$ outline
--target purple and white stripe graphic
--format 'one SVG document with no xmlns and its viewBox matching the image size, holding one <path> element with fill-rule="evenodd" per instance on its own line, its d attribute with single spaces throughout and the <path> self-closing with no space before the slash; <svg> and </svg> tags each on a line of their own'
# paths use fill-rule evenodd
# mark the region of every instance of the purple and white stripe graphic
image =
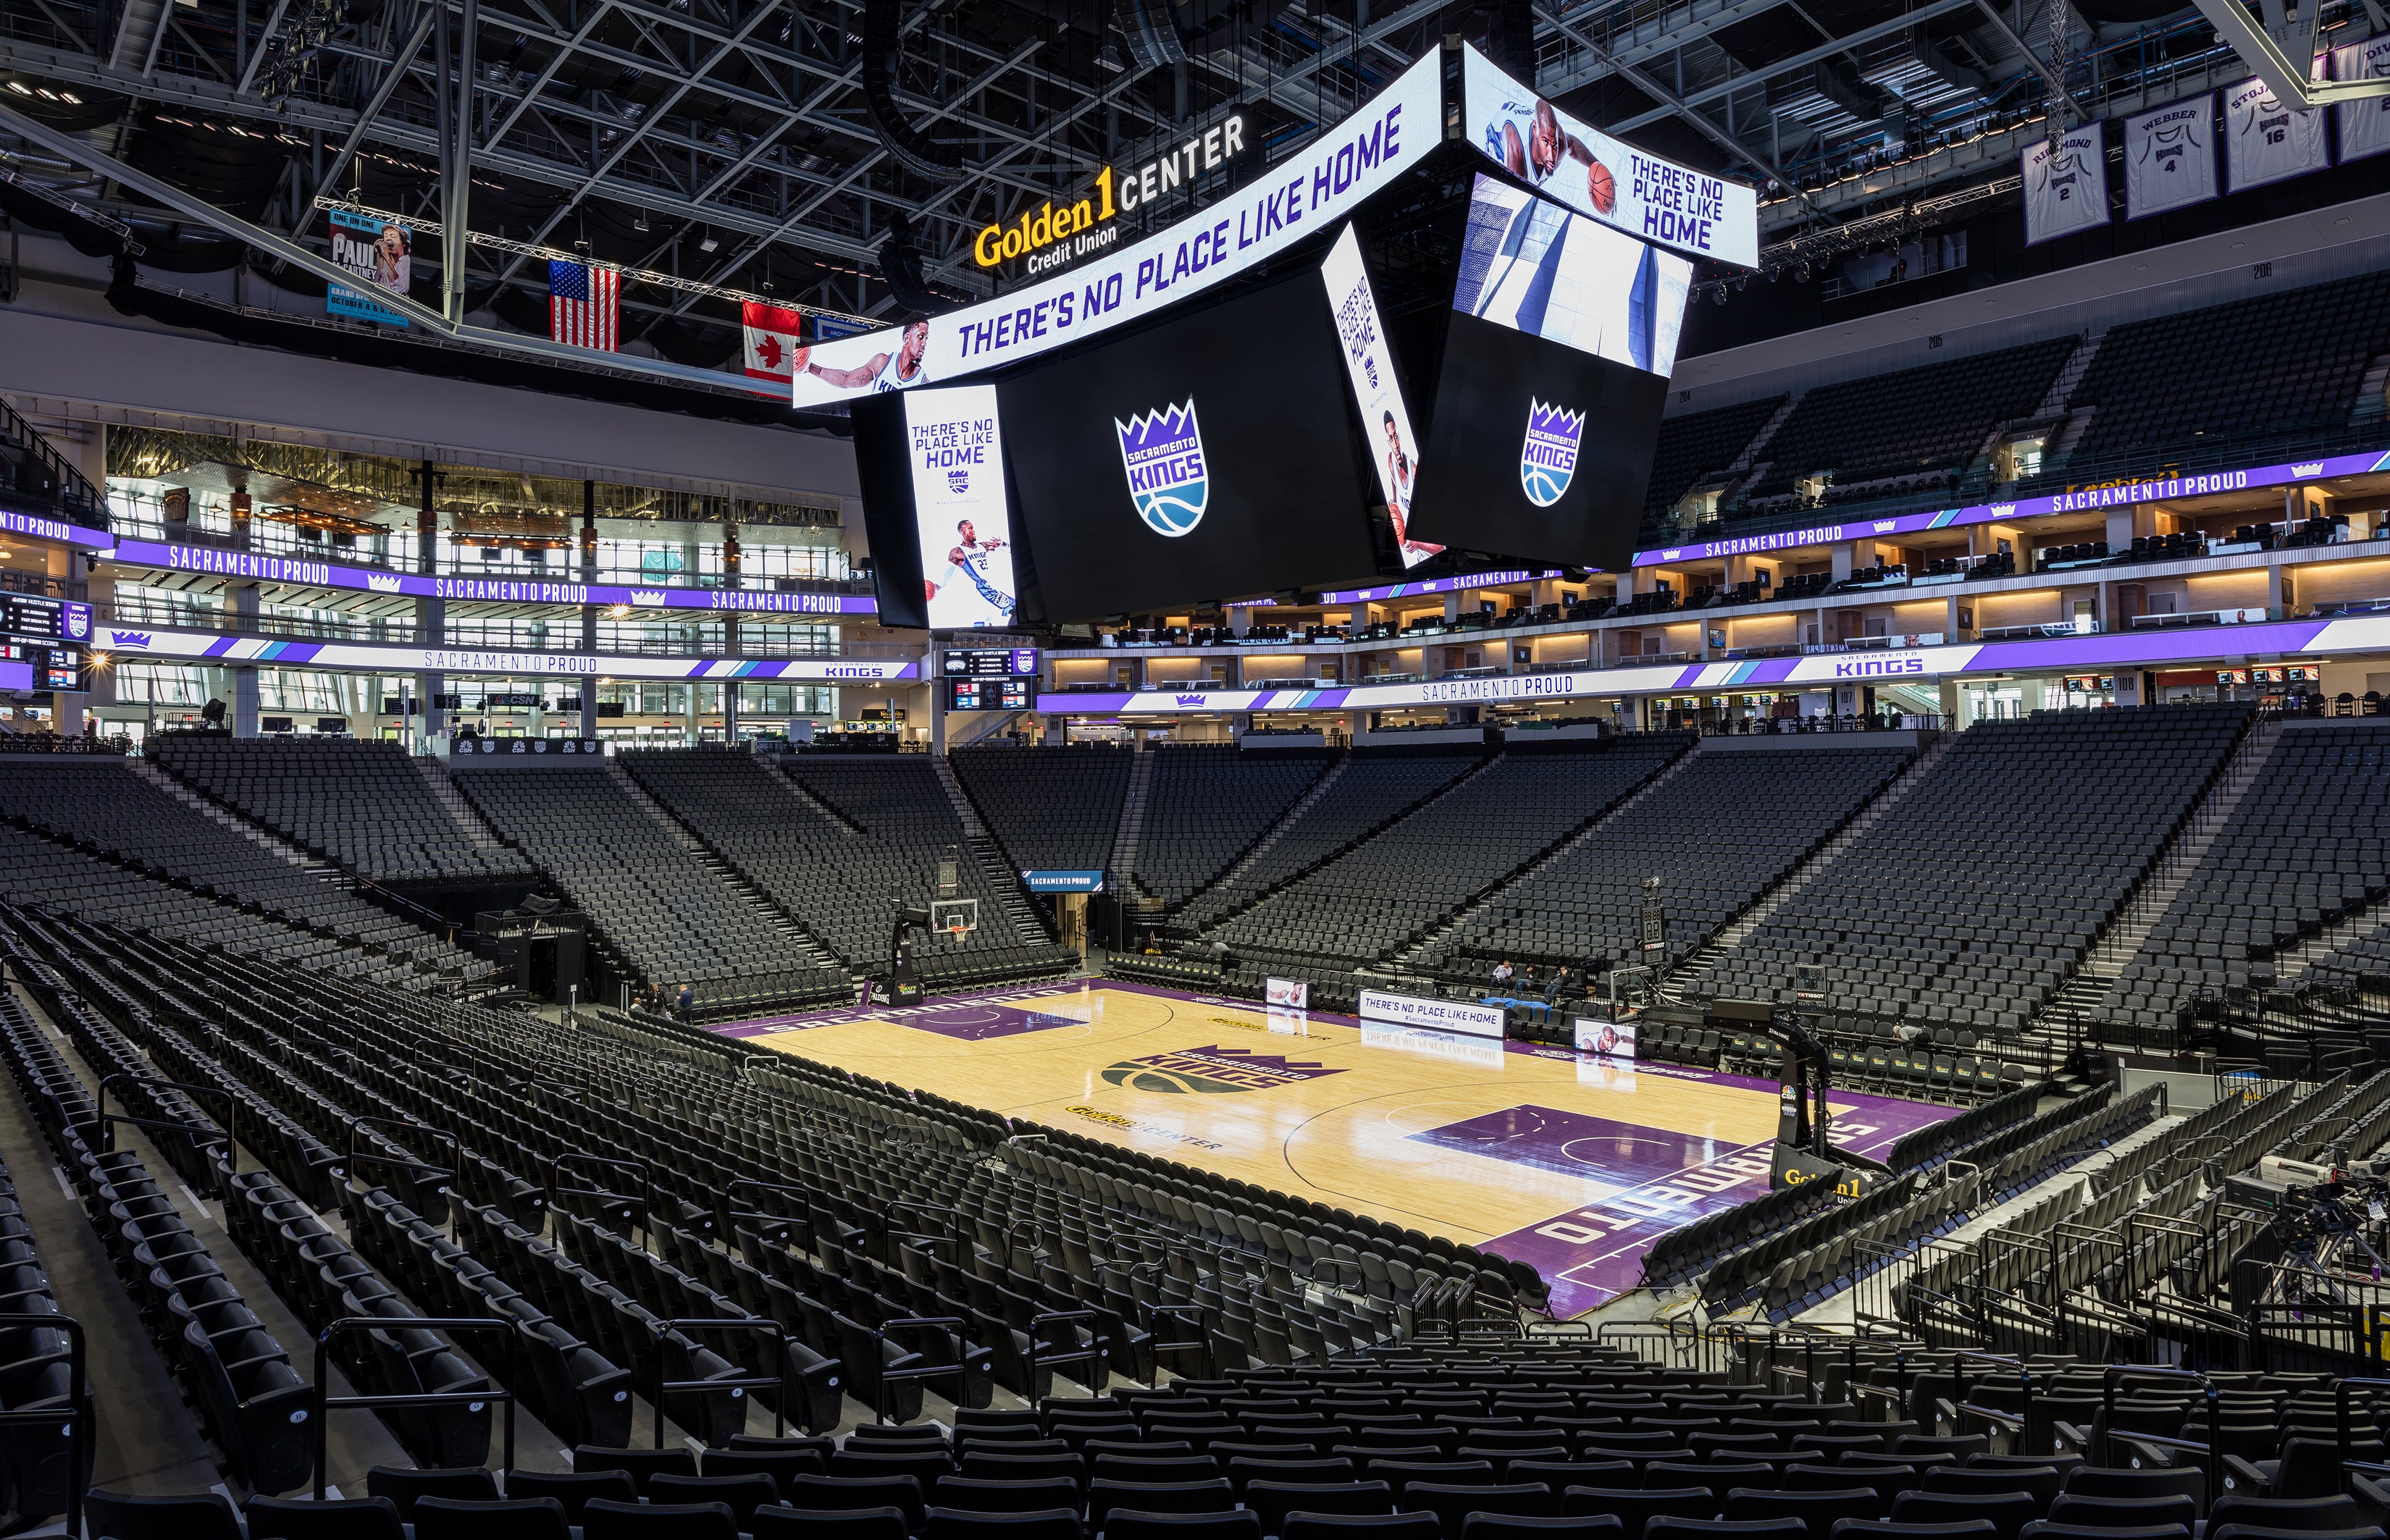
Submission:
<svg viewBox="0 0 2390 1540">
<path fill-rule="evenodd" d="M 415 574 L 256 553 L 227 551 L 200 545 L 138 540 L 121 540 L 101 559 L 125 564 L 264 582 L 448 600 L 512 603 L 626 605 L 636 609 L 695 610 L 756 614 L 868 616 L 877 613 L 875 598 L 866 596 L 756 590 L 700 589 Z"/>
<path fill-rule="evenodd" d="M 2390 452 L 2370 452 L 2280 465 L 2228 469 L 2201 475 L 2164 477 L 2018 501 L 1828 523 L 1800 529 L 1640 551 L 1632 559 L 1636 567 L 1700 560 L 1876 536 L 1897 535 L 1997 521 L 2005 522 L 2051 515 L 2370 473 L 2390 465 Z"/>
</svg>

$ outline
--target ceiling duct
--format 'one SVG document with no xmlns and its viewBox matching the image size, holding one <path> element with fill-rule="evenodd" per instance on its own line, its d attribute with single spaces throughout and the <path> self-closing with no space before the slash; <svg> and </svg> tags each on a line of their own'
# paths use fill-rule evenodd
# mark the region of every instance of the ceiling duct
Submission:
<svg viewBox="0 0 2390 1540">
<path fill-rule="evenodd" d="M 912 240 L 913 227 L 910 219 L 900 211 L 890 215 L 890 230 L 878 250 L 878 260 L 880 275 L 900 307 L 925 315 L 935 314 L 952 307 L 946 300 L 931 289 L 924 276 L 920 256 Z"/>
<path fill-rule="evenodd" d="M 894 160 L 922 178 L 944 185 L 963 180 L 967 168 L 957 148 L 931 138 L 914 127 L 900 109 L 894 96 L 896 75 L 902 58 L 902 0 L 865 0 L 862 81 L 865 110 L 880 143 Z"/>
<path fill-rule="evenodd" d="M 1187 62 L 1189 56 L 1169 0 L 1116 0 L 1115 16 L 1131 58 L 1143 71 Z"/>
</svg>

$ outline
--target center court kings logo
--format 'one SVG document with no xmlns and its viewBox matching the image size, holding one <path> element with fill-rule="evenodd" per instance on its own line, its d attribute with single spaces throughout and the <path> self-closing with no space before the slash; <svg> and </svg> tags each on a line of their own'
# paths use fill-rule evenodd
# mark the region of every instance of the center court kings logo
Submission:
<svg viewBox="0 0 2390 1540">
<path fill-rule="evenodd" d="M 1163 1094 L 1231 1094 L 1276 1088 L 1344 1072 L 1314 1061 L 1288 1059 L 1285 1056 L 1258 1054 L 1239 1048 L 1212 1045 L 1115 1062 L 1099 1072 L 1106 1083 L 1129 1089 Z"/>
<path fill-rule="evenodd" d="M 1173 538 L 1189 534 L 1201 520 L 1208 497 L 1208 475 L 1194 400 L 1153 413 L 1139 414 L 1124 424 L 1114 419 L 1131 496 L 1140 519 L 1158 534 Z"/>
<path fill-rule="evenodd" d="M 1531 400 L 1520 466 L 1523 491 L 1536 507 L 1550 507 L 1565 494 L 1575 470 L 1585 417 L 1556 404 L 1548 405 Z"/>
</svg>

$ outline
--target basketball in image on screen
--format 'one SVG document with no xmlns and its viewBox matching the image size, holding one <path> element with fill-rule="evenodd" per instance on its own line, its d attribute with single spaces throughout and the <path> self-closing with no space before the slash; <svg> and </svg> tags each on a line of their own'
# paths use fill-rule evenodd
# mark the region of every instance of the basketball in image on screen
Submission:
<svg viewBox="0 0 2390 1540">
<path fill-rule="evenodd" d="M 1336 333 L 1316 274 L 1304 272 L 1008 379 L 998 389 L 1022 527 L 1036 555 L 1039 585 L 1048 616 L 1060 622 L 1176 603 L 1315 586 L 1373 571 L 1367 467 L 1352 427 Z"/>
</svg>

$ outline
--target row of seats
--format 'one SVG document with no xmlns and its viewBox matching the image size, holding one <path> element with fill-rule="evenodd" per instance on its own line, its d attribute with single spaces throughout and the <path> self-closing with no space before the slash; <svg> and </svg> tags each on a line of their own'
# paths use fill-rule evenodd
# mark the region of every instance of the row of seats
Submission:
<svg viewBox="0 0 2390 1540">
<path fill-rule="evenodd" d="M 162 770 L 310 852 L 354 873 L 388 882 L 499 884 L 532 880 L 533 871 L 520 853 L 501 846 L 487 849 L 457 820 L 399 744 L 322 736 L 283 738 L 231 738 L 170 731 L 151 736 L 144 751 Z"/>
<path fill-rule="evenodd" d="M 1597 742 L 1512 749 L 1347 852 L 1283 884 L 1203 935 L 1234 949 L 1265 944 L 1354 963 L 1376 962 L 1418 941 L 1458 909 L 1590 824 L 1695 746 L 1688 735 L 1638 734 Z"/>
<path fill-rule="evenodd" d="M 120 760 L 102 756 L 59 755 L 42 763 L 19 761 L 0 766 L 0 819 L 117 861 L 149 876 L 186 883 L 204 896 L 222 894 L 258 913 L 393 956 L 403 955 L 433 969 L 468 965 L 468 955 L 341 886 L 318 879 L 229 827 L 186 804 Z"/>
<path fill-rule="evenodd" d="M 456 762 L 451 772 L 456 783 L 482 815 L 560 885 L 626 972 L 659 985 L 737 980 L 756 974 L 786 972 L 796 950 L 768 915 L 699 858 L 618 779 L 622 772 L 604 759 L 585 765 L 518 767 L 503 759 Z"/>
<path fill-rule="evenodd" d="M 1130 878 L 1138 891 L 1173 907 L 1184 904 L 1216 879 L 1299 802 L 1338 761 L 1326 751 L 1303 750 L 1260 751 L 1225 743 L 1155 746 L 1139 841 Z"/>
<path fill-rule="evenodd" d="M 713 851 L 792 918 L 850 972 L 882 975 L 888 967 L 891 902 L 919 905 L 938 895 L 939 863 L 950 849 L 957 853 L 958 896 L 977 900 L 979 924 L 955 951 L 943 937 L 929 956 L 967 957 L 1047 943 L 1045 935 L 1022 933 L 1006 909 L 1000 893 L 966 848 L 964 832 L 926 756 L 790 756 L 781 771 L 739 750 L 640 751 L 617 761 L 648 792 L 700 835 Z"/>
<path fill-rule="evenodd" d="M 2040 713 L 2026 719 L 1980 723 L 1945 743 L 1901 796 L 1881 807 L 1872 822 L 1744 939 L 1702 967 L 1694 990 L 1739 998 L 1788 996 L 1796 966 L 1822 964 L 1829 1005 L 1922 1017 L 1934 1024 L 2019 1032 L 2068 977 L 2151 868 L 2250 724 L 2247 706 L 2211 705 Z M 1986 808 L 2031 807 L 2027 827 L 1985 815 Z"/>
<path fill-rule="evenodd" d="M 2370 721 L 2331 722 L 2283 728 L 2250 778 L 2250 790 L 2096 1007 L 2106 1020 L 2145 1026 L 2172 1021 L 2182 1005 L 2197 995 L 2274 981 L 2273 956 L 2390 897 L 2390 851 L 2380 834 L 2384 808 L 2390 805 L 2390 734 Z"/>
<path fill-rule="evenodd" d="M 956 777 L 1017 870 L 1107 870 L 1110 866 L 1134 755 L 1125 746 L 1077 745 L 1058 751 L 983 745 L 955 750 L 948 758 Z"/>
<path fill-rule="evenodd" d="M 44 1034 L 14 998 L 0 993 L 0 1053 L 58 1163 L 138 1309 L 143 1325 L 231 1475 L 250 1490 L 279 1494 L 307 1482 L 315 1466 L 305 1417 L 314 1389 L 224 1275 L 167 1190 L 132 1150 L 109 1147 L 97 1101 L 55 1040 Z M 136 1048 L 82 1002 L 47 963 L 23 946 L 21 917 L 0 910 L 0 955 L 97 1078 L 120 1077 L 114 1099 L 126 1114 L 192 1130 L 190 1136 L 162 1135 L 152 1143 L 177 1162 L 180 1182 L 213 1187 L 205 1148 L 224 1137 L 187 1093 L 158 1084 Z M 65 1449 L 64 1430 L 26 1434 L 28 1446 L 55 1460 Z M 66 1475 L 50 1478 L 57 1494 L 33 1505 L 62 1512 Z"/>
<path fill-rule="evenodd" d="M 1664 961 L 1678 959 L 1702 944 L 1781 879 L 1878 794 L 1914 757 L 1909 750 L 1825 750 L 1816 752 L 1700 752 L 1649 794 L 1607 820 L 1593 836 L 1564 849 L 1464 918 L 1444 942 L 1445 953 L 1574 966 L 1598 958 L 1643 961 L 1640 924 L 1648 879 L 1657 878 L 1667 942 Z M 1718 809 L 1736 809 L 1732 837 L 1719 839 Z"/>
</svg>

